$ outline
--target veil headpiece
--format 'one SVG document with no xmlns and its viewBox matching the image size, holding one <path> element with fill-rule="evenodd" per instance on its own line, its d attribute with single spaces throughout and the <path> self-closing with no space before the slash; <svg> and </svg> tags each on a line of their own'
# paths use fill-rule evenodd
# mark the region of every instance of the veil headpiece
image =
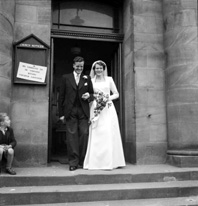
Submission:
<svg viewBox="0 0 198 206">
<path fill-rule="evenodd" d="M 101 60 L 96 60 L 98 61 L 95 61 L 92 65 L 90 73 L 90 77 L 93 78 L 95 77 L 95 73 L 94 68 L 96 64 L 101 62 L 102 63 L 105 65 L 104 72 L 103 70 L 103 75 L 104 77 L 108 76 L 107 67 L 107 66 L 105 62 Z"/>
</svg>

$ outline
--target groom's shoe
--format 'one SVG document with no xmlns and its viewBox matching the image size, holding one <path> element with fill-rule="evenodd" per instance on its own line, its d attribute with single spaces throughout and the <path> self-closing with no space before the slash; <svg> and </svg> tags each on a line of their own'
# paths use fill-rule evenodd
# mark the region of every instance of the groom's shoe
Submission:
<svg viewBox="0 0 198 206">
<path fill-rule="evenodd" d="M 69 169 L 70 171 L 74 171 L 78 168 L 75 166 L 70 166 Z"/>
<path fill-rule="evenodd" d="M 79 164 L 78 167 L 80 169 L 84 168 L 83 167 L 83 165 Z"/>
</svg>

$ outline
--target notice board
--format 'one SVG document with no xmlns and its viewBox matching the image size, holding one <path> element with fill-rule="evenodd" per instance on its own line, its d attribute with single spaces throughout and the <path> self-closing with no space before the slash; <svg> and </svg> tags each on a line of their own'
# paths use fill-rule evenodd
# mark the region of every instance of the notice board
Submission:
<svg viewBox="0 0 198 206">
<path fill-rule="evenodd" d="M 46 85 L 46 79 L 48 71 L 47 64 L 47 60 L 48 56 L 49 46 L 37 37 L 32 34 L 14 44 L 14 62 L 13 81 L 14 83 L 25 84 L 29 84 Z"/>
</svg>

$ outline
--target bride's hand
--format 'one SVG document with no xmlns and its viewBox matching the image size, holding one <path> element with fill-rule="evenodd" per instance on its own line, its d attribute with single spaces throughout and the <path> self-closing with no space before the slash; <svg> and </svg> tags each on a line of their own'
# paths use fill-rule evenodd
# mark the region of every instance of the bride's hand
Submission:
<svg viewBox="0 0 198 206">
<path fill-rule="evenodd" d="M 110 95 L 107 95 L 107 100 L 110 101 Z"/>
<path fill-rule="evenodd" d="M 82 95 L 82 99 L 87 100 L 90 96 L 90 95 L 87 91 L 86 93 Z"/>
<path fill-rule="evenodd" d="M 98 95 L 96 93 L 93 94 L 93 95 L 95 99 Z"/>
</svg>

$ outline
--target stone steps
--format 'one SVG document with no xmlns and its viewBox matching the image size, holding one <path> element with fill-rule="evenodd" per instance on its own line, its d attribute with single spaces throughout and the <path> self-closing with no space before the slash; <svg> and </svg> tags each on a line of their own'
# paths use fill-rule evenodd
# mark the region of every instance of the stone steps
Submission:
<svg viewBox="0 0 198 206">
<path fill-rule="evenodd" d="M 5 206 L 6 205 L 14 205 L 37 204 L 64 203 L 73 202 L 88 202 L 95 201 L 122 200 L 139 199 L 162 198 L 170 198 L 183 197 L 198 196 L 198 180 L 195 181 L 182 181 L 160 182 L 138 183 L 131 183 L 109 184 L 102 184 L 80 185 L 39 186 L 19 187 L 6 187 L 0 188 L 0 195 Z"/>
<path fill-rule="evenodd" d="M 125 168 L 120 170 L 119 169 L 110 171 L 88 171 L 81 169 L 71 172 L 68 170 L 68 166 L 63 166 L 59 165 L 57 166 L 38 168 L 16 168 L 17 174 L 16 176 L 9 175 L 3 172 L 0 176 L 0 206 L 9 205 L 37 205 L 44 206 L 49 205 L 84 206 L 113 206 L 125 206 L 131 205 L 138 206 L 177 206 L 198 205 L 198 168 L 179 168 L 166 165 L 137 166 L 129 165 Z"/>
<path fill-rule="evenodd" d="M 24 186 L 41 186 L 64 185 L 73 185 L 96 184 L 109 184 L 130 183 L 153 182 L 164 182 L 177 181 L 194 180 L 198 180 L 198 171 L 171 172 L 167 171 L 168 172 L 150 173 L 131 174 L 127 173 L 119 174 L 106 173 L 98 174 L 94 173 L 92 174 L 86 173 L 88 174 L 83 174 L 73 173 L 68 175 L 62 176 L 49 176 L 45 175 L 33 176 L 35 175 L 27 176 L 19 176 L 21 175 L 14 176 L 10 176 L 6 175 L 1 178 L 1 187 Z"/>
<path fill-rule="evenodd" d="M 87 202 L 81 202 L 73 203 L 75 202 L 69 203 L 62 203 L 42 204 L 32 204 L 31 206 L 198 206 L 198 196 L 191 196 L 193 197 L 189 197 L 169 198 L 165 198 L 145 199 L 127 200 L 107 201 Z M 22 205 L 24 206 L 28 206 L 30 205 Z M 14 206 L 18 206 L 20 205 L 16 205 Z"/>
</svg>

